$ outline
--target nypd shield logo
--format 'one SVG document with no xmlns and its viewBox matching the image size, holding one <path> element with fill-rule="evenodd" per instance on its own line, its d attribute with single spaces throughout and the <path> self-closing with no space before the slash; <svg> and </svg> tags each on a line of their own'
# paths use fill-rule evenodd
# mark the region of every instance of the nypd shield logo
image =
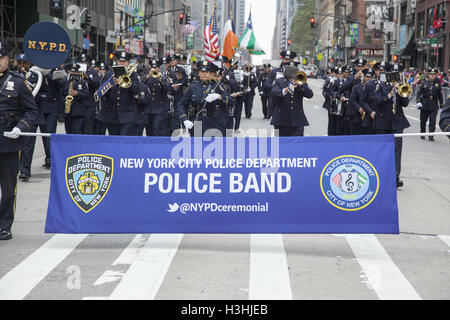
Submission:
<svg viewBox="0 0 450 320">
<path fill-rule="evenodd" d="M 66 171 L 66 183 L 70 196 L 80 209 L 86 213 L 88 213 L 98 206 L 104 198 L 109 190 L 113 178 L 114 160 L 106 156 L 86 154 L 72 157 L 67 160 Z"/>
</svg>

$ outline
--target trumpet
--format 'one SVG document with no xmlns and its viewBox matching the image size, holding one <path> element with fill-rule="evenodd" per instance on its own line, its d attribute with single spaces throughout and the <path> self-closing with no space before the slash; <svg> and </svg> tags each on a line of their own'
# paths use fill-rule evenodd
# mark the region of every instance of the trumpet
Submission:
<svg viewBox="0 0 450 320">
<path fill-rule="evenodd" d="M 300 86 L 303 85 L 307 83 L 307 76 L 305 72 L 301 71 L 299 71 L 296 76 L 294 80 L 295 84 Z"/>
<path fill-rule="evenodd" d="M 125 75 L 120 76 L 117 80 L 120 87 L 121 87 L 124 89 L 129 89 L 132 85 L 133 82 L 131 78 L 132 74 L 136 71 L 138 67 L 138 63 L 134 63 L 129 66 L 127 70 L 127 74 Z"/>
<path fill-rule="evenodd" d="M 74 101 L 74 97 L 73 96 L 69 94 L 66 98 L 65 105 L 65 114 L 67 115 L 71 113 L 72 106 Z M 70 82 L 69 87 L 69 93 L 72 89 L 73 91 L 73 82 Z"/>
<path fill-rule="evenodd" d="M 403 82 L 403 84 L 399 86 L 398 93 L 402 98 L 408 98 L 412 95 L 413 91 L 412 87 L 408 84 L 407 85 L 406 79 L 403 74 L 401 75 Z"/>
<path fill-rule="evenodd" d="M 151 77 L 155 79 L 158 79 L 162 77 L 162 74 L 161 73 L 154 69 L 152 69 L 151 72 Z"/>
</svg>

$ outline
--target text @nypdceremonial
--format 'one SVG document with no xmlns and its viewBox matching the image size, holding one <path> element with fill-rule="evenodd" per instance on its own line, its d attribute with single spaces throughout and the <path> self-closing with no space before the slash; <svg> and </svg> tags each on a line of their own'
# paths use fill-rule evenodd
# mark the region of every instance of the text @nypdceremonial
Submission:
<svg viewBox="0 0 450 320">
<path fill-rule="evenodd" d="M 291 174 L 282 170 L 315 170 L 318 165 L 319 158 L 275 158 L 243 159 L 170 159 L 120 158 L 120 170 L 143 170 L 144 194 L 159 192 L 163 194 L 173 193 L 178 194 L 196 193 L 201 194 L 209 193 L 216 194 L 224 192 L 235 193 L 254 193 L 258 194 L 267 193 L 287 193 L 291 191 L 293 178 Z"/>
</svg>

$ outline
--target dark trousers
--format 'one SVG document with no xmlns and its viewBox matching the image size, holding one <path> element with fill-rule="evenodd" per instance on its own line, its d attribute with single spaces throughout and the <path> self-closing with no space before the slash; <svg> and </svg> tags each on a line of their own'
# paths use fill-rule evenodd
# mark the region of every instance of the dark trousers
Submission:
<svg viewBox="0 0 450 320">
<path fill-rule="evenodd" d="M 100 121 L 96 119 L 94 121 L 94 135 L 106 135 L 106 131 L 107 129 L 105 124 Z"/>
<path fill-rule="evenodd" d="M 329 111 L 328 116 L 328 136 L 336 136 L 338 135 L 337 128 L 337 116 L 332 114 Z"/>
<path fill-rule="evenodd" d="M 350 128 L 350 134 L 353 135 L 361 135 L 363 134 L 363 130 L 362 125 L 361 123 L 357 123 L 353 121 L 353 118 L 350 118 L 350 124 L 349 122 Z"/>
<path fill-rule="evenodd" d="M 399 181 L 402 167 L 401 165 L 402 161 L 403 140 L 403 138 L 395 138 L 395 153 L 396 173 L 396 180 Z M 384 130 L 376 129 L 378 130 L 374 130 L 376 134 L 402 134 L 404 130 L 391 131 L 393 130 Z"/>
<path fill-rule="evenodd" d="M 24 143 L 21 154 L 20 165 L 20 170 L 21 174 L 31 176 L 31 168 L 34 151 L 35 149 L 36 137 L 24 137 Z M 37 131 L 37 126 L 35 125 L 33 126 L 32 126 L 29 132 L 32 133 L 36 133 Z"/>
<path fill-rule="evenodd" d="M 134 123 L 130 123 L 128 124 L 120 124 L 119 127 L 119 135 L 122 136 L 135 136 L 136 132 L 136 126 Z"/>
<path fill-rule="evenodd" d="M 267 97 L 261 96 L 262 105 L 264 117 L 266 120 L 268 117 L 268 108 L 269 98 Z"/>
<path fill-rule="evenodd" d="M 239 130 L 242 116 L 242 112 L 244 103 L 244 98 L 242 97 L 237 97 L 236 99 L 234 116 L 235 120 L 235 130 Z"/>
<path fill-rule="evenodd" d="M 89 106 L 85 115 L 84 124 L 83 133 L 89 135 L 93 135 L 95 131 L 94 123 L 95 121 L 95 113 L 96 107 L 94 104 L 93 106 Z"/>
<path fill-rule="evenodd" d="M 254 97 L 254 94 L 246 94 L 244 97 L 244 101 L 246 118 L 249 119 L 252 117 L 252 113 Z"/>
<path fill-rule="evenodd" d="M 76 135 L 76 134 L 80 135 L 83 134 L 83 131 L 84 117 L 66 117 L 65 120 L 65 129 L 67 134 L 72 134 Z"/>
<path fill-rule="evenodd" d="M 146 115 L 148 120 L 147 123 L 146 128 L 146 132 L 147 136 L 151 136 L 160 137 L 166 136 L 167 128 L 169 124 L 167 121 L 167 117 L 165 113 L 162 113 L 158 114 L 148 114 Z"/>
<path fill-rule="evenodd" d="M 52 113 L 48 114 L 44 114 L 45 121 L 45 125 L 40 125 L 39 128 L 41 132 L 42 133 L 46 133 L 55 134 L 57 130 L 58 118 L 59 115 L 56 113 Z M 50 138 L 44 137 L 42 139 L 46 156 L 45 163 L 50 163 Z"/>
<path fill-rule="evenodd" d="M 13 152 L 11 153 L 0 153 L 0 186 L 1 190 L 0 207 L 0 230 L 5 231 L 11 231 L 14 219 L 16 194 L 17 178 L 19 171 L 19 152 Z"/>
<path fill-rule="evenodd" d="M 275 126 L 275 129 L 279 131 L 278 133 L 278 137 L 294 137 L 299 136 L 303 137 L 304 135 L 304 127 L 297 127 L 279 126 Z"/>
<path fill-rule="evenodd" d="M 430 133 L 434 133 L 436 129 L 437 116 L 438 112 L 439 111 L 425 110 L 421 110 L 420 114 L 420 118 L 421 124 L 420 122 L 421 133 L 426 133 L 426 125 L 429 118 L 429 131 Z"/>
</svg>

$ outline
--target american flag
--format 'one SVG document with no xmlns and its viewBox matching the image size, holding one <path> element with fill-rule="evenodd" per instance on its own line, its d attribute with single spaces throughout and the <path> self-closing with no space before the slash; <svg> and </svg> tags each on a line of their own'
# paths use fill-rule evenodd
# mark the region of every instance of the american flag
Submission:
<svg viewBox="0 0 450 320">
<path fill-rule="evenodd" d="M 340 187 L 340 186 L 342 180 L 342 178 L 341 174 L 339 174 L 335 176 L 332 180 L 332 182 L 336 184 L 336 186 Z"/>
<path fill-rule="evenodd" d="M 216 57 L 220 54 L 219 45 L 218 33 L 217 28 L 217 18 L 216 13 L 217 9 L 215 7 L 213 17 L 211 18 L 209 23 L 206 27 L 204 33 L 204 42 L 206 59 L 210 62 L 214 61 Z"/>
</svg>

